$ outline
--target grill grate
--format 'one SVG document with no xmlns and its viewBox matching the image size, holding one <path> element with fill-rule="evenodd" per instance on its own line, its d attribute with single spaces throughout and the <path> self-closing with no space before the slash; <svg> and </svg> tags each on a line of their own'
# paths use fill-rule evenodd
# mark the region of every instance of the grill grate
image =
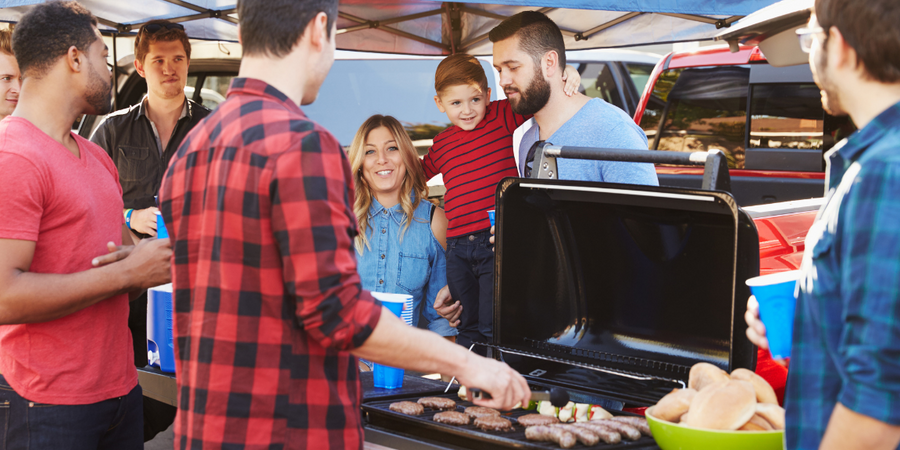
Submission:
<svg viewBox="0 0 900 450">
<path fill-rule="evenodd" d="M 389 410 L 390 404 L 403 399 L 368 401 L 361 406 L 367 414 L 368 422 L 373 425 L 395 430 L 432 440 L 477 449 L 490 449 L 500 447 L 542 450 L 549 449 L 560 449 L 558 445 L 547 442 L 530 441 L 525 438 L 524 427 L 518 425 L 515 418 L 536 412 L 534 411 L 517 410 L 503 414 L 504 418 L 512 419 L 514 430 L 507 432 L 488 432 L 477 429 L 474 425 L 456 426 L 434 422 L 433 417 L 438 411 L 426 408 L 424 414 L 417 416 L 409 416 Z M 580 449 L 614 450 L 623 449 L 657 448 L 653 439 L 643 435 L 639 441 L 624 441 L 618 444 L 610 444 L 600 443 L 594 446 L 588 447 L 579 443 L 573 448 Z M 457 401 L 457 410 L 461 412 L 468 406 L 474 406 L 474 403 L 463 401 L 453 394 L 439 395 Z M 629 415 L 618 411 L 609 411 L 615 415 Z M 419 397 L 411 397 L 406 400 L 415 402 Z"/>
</svg>

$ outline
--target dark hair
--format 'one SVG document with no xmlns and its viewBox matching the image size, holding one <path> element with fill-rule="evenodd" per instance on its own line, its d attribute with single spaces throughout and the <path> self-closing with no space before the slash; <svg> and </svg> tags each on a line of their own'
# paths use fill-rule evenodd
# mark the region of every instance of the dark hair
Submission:
<svg viewBox="0 0 900 450">
<path fill-rule="evenodd" d="M 498 42 L 515 36 L 519 37 L 519 45 L 522 50 L 530 55 L 538 66 L 542 57 L 549 51 L 557 51 L 560 69 L 566 67 L 565 45 L 562 34 L 558 26 L 544 14 L 536 11 L 523 11 L 508 18 L 492 29 L 489 34 L 490 42 Z"/>
<path fill-rule="evenodd" d="M 89 46 L 98 39 L 94 29 L 98 24 L 97 20 L 88 9 L 74 1 L 53 1 L 36 5 L 23 16 L 14 30 L 12 38 L 12 45 L 23 78 L 32 77 L 41 78 L 58 59 L 64 56 L 72 46 L 83 52 L 87 52 Z"/>
<path fill-rule="evenodd" d="M 487 94 L 488 81 L 483 68 L 478 60 L 473 56 L 462 53 L 458 53 L 447 57 L 440 62 L 436 70 L 435 77 L 435 90 L 437 95 L 441 95 L 442 91 L 450 87 L 460 85 L 468 85 L 475 84 L 481 87 L 483 93 Z"/>
<path fill-rule="evenodd" d="M 338 0 L 238 0 L 237 5 L 240 27 L 240 36 L 244 55 L 271 55 L 277 57 L 283 57 L 289 54 L 308 26 L 318 13 L 323 12 L 327 15 L 327 32 L 329 37 L 338 12 Z"/>
<path fill-rule="evenodd" d="M 896 0 L 868 0 L 864 1 L 846 0 L 815 0 L 815 12 L 820 26 L 827 31 L 833 26 L 840 31 L 845 41 L 856 51 L 858 58 L 870 78 L 883 83 L 900 83 L 900 26 L 900 2 Z"/>
<path fill-rule="evenodd" d="M 0 31 L 0 52 L 15 56 L 14 52 L 12 48 L 12 31 L 10 30 L 4 29 Z"/>
<path fill-rule="evenodd" d="M 135 59 L 143 63 L 147 53 L 148 53 L 150 44 L 161 42 L 181 41 L 188 61 L 191 55 L 191 47 L 189 39 L 181 24 L 175 24 L 167 20 L 158 20 L 150 21 L 143 25 L 140 29 L 135 39 Z M 156 32 L 149 32 L 146 28 L 154 25 L 161 26 Z"/>
</svg>

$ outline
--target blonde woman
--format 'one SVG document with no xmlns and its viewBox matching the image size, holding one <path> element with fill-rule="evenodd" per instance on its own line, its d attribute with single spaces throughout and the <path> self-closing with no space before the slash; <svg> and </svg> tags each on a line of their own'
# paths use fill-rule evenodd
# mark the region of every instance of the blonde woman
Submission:
<svg viewBox="0 0 900 450">
<path fill-rule="evenodd" d="M 428 329 L 451 339 L 458 331 L 434 310 L 435 298 L 446 285 L 446 263 L 445 256 L 447 221 L 444 211 L 427 200 L 427 189 L 423 171 L 412 142 L 399 122 L 391 116 L 374 115 L 365 121 L 358 131 L 349 150 L 349 156 L 353 170 L 356 196 L 354 207 L 360 231 L 354 243 L 358 254 L 358 269 L 364 289 L 376 292 L 408 294 L 414 297 L 414 327 L 421 313 L 429 321 Z"/>
</svg>

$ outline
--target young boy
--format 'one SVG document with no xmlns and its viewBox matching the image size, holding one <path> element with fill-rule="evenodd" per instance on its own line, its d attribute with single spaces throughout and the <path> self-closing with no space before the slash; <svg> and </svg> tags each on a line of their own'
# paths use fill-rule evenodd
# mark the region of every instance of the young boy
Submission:
<svg viewBox="0 0 900 450">
<path fill-rule="evenodd" d="M 438 66 L 435 76 L 435 102 L 439 110 L 447 115 L 452 125 L 437 135 L 422 162 L 427 179 L 442 173 L 446 189 L 444 207 L 449 223 L 447 231 L 447 280 L 451 296 L 462 304 L 457 343 L 469 347 L 474 342 L 490 342 L 492 333 L 494 253 L 490 239 L 490 224 L 487 211 L 494 209 L 494 195 L 497 184 L 502 178 L 518 176 L 513 153 L 512 138 L 514 130 L 531 117 L 514 114 L 507 99 L 489 102 L 491 93 L 484 70 L 478 60 L 471 55 L 455 54 L 444 59 Z M 580 84 L 580 75 L 573 67 L 567 66 L 564 76 L 567 80 L 566 93 L 571 95 Z M 484 355 L 484 347 L 476 346 L 475 350 Z"/>
</svg>

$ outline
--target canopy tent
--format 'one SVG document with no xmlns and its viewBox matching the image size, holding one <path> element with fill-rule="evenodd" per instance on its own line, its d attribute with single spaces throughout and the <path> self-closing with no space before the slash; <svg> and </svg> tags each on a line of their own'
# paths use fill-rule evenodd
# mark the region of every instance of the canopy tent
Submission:
<svg viewBox="0 0 900 450">
<path fill-rule="evenodd" d="M 425 55 L 442 55 L 459 51 L 485 56 L 492 51 L 487 33 L 504 18 L 525 10 L 540 10 L 553 19 L 563 31 L 568 49 L 579 49 L 643 45 L 712 39 L 720 28 L 727 27 L 742 17 L 775 2 L 774 0 L 491 0 L 491 4 L 470 2 L 442 2 L 434 0 L 342 0 L 339 8 L 337 45 L 340 49 Z M 104 34 L 131 34 L 149 19 L 166 19 L 183 23 L 191 38 L 237 42 L 236 0 L 81 0 L 100 20 Z M 15 22 L 38 0 L 0 0 L 0 21 Z"/>
</svg>

